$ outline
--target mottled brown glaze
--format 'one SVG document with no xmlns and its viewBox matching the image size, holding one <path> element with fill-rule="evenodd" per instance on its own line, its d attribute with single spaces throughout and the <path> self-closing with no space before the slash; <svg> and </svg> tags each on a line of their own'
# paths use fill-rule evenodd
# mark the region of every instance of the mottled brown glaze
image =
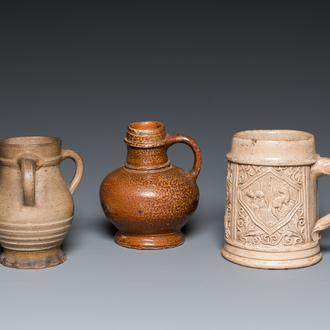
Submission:
<svg viewBox="0 0 330 330">
<path fill-rule="evenodd" d="M 116 242 L 125 247 L 141 249 L 162 249 L 174 247 L 184 243 L 184 236 L 180 230 L 197 207 L 199 198 L 199 191 L 195 182 L 201 167 L 201 154 L 198 146 L 193 140 L 183 135 L 170 135 L 166 133 L 164 125 L 158 122 L 140 122 L 129 124 L 125 141 L 128 147 L 127 160 L 124 166 L 110 173 L 103 181 L 100 188 L 101 205 L 106 215 L 119 231 L 114 238 Z M 195 157 L 194 165 L 192 171 L 186 171 L 171 164 L 167 156 L 167 150 L 173 143 L 187 143 L 193 150 Z"/>
</svg>

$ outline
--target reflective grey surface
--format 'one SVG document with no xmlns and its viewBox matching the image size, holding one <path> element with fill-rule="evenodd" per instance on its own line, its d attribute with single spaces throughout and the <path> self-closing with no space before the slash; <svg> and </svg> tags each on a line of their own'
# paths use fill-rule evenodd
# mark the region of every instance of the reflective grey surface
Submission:
<svg viewBox="0 0 330 330">
<path fill-rule="evenodd" d="M 330 87 L 329 5 L 325 2 L 228 2 L 208 1 L 199 3 L 172 1 L 148 3 L 115 1 L 107 3 L 57 2 L 40 4 L 26 3 L 19 6 L 13 2 L 3 5 L 0 13 L 1 49 L 0 107 L 1 111 L 1 138 L 26 135 L 48 135 L 61 137 L 64 147 L 78 151 L 85 161 L 86 171 L 82 182 L 74 194 L 76 210 L 73 225 L 63 245 L 68 259 L 63 265 L 43 270 L 19 270 L 0 267 L 0 305 L 1 325 L 3 329 L 185 329 L 263 329 L 294 328 L 305 329 L 326 327 L 328 320 L 328 299 L 330 292 L 330 232 L 324 232 L 322 240 L 323 260 L 313 267 L 287 271 L 269 271 L 245 268 L 228 262 L 221 257 L 227 154 L 233 133 L 247 129 L 299 129 L 315 134 L 318 153 L 330 157 L 329 143 L 330 139 L 329 123 Z M 203 168 L 198 180 L 201 196 L 199 207 L 184 229 L 187 241 L 181 247 L 162 251 L 139 251 L 118 247 L 113 240 L 115 230 L 105 218 L 99 204 L 98 188 L 105 175 L 124 164 L 127 148 L 123 141 L 127 125 L 133 121 L 156 120 L 164 123 L 168 132 L 188 135 L 198 143 L 203 155 Z M 190 169 L 193 159 L 191 150 L 182 144 L 169 148 L 169 156 L 173 164 Z M 319 183 L 320 216 L 328 213 L 330 196 L 329 178 L 320 178 Z M 62 165 L 63 174 L 68 182 L 73 174 L 73 163 L 67 160 Z"/>
</svg>

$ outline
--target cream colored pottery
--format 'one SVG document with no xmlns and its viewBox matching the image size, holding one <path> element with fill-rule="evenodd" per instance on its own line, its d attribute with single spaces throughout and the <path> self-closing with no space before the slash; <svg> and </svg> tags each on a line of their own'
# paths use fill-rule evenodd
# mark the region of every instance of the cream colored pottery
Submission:
<svg viewBox="0 0 330 330">
<path fill-rule="evenodd" d="M 70 227 L 74 213 L 74 206 L 72 194 L 80 182 L 83 175 L 84 167 L 82 158 L 74 151 L 61 148 L 61 142 L 60 138 L 41 136 L 32 136 L 30 137 L 17 137 L 0 140 L 0 241 L 4 250 L 0 258 L 0 262 L 5 266 L 17 268 L 42 268 L 56 265 L 65 261 L 66 257 L 60 246 Z M 68 186 L 62 177 L 60 170 L 61 161 L 70 157 L 76 164 L 76 172 L 71 182 Z"/>
<path fill-rule="evenodd" d="M 234 135 L 230 151 L 227 155 L 228 161 L 226 188 L 226 199 L 224 223 L 225 231 L 225 244 L 222 250 L 222 255 L 227 259 L 238 264 L 251 267 L 271 269 L 281 269 L 307 267 L 316 263 L 322 258 L 319 245 L 320 231 L 330 226 L 330 214 L 318 220 L 317 178 L 321 176 L 330 175 L 330 159 L 321 157 L 316 153 L 314 135 L 305 132 L 286 130 L 255 130 L 240 132 Z"/>
</svg>

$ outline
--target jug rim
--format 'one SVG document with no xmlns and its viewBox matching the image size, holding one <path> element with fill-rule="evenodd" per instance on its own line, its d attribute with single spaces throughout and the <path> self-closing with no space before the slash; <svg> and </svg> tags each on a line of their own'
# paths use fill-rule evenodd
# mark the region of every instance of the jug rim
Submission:
<svg viewBox="0 0 330 330">
<path fill-rule="evenodd" d="M 153 134 L 157 134 L 161 133 L 165 131 L 165 127 L 164 124 L 158 121 L 143 121 L 139 122 L 134 122 L 128 125 L 127 130 L 132 134 L 138 135 L 142 135 L 149 134 L 147 135 Z"/>
<path fill-rule="evenodd" d="M 133 147 L 148 148 L 166 145 L 166 135 L 167 137 L 166 130 L 164 124 L 158 121 L 142 121 L 140 122 L 135 122 L 128 125 L 127 130 L 126 137 L 124 138 L 124 142 Z"/>
</svg>

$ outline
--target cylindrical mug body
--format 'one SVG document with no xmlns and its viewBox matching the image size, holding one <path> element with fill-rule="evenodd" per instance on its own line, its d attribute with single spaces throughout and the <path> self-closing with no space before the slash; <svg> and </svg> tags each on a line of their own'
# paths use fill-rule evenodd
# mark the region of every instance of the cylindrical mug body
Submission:
<svg viewBox="0 0 330 330">
<path fill-rule="evenodd" d="M 228 160 L 226 187 L 226 199 L 224 223 L 225 231 L 225 244 L 222 253 L 226 259 L 242 265 L 259 268 L 294 268 L 312 265 L 320 260 L 321 256 L 318 240 L 313 239 L 312 231 L 318 218 L 317 187 L 316 179 L 311 173 L 311 167 L 317 160 L 313 135 L 305 132 L 284 130 L 275 131 L 246 131 L 235 134 L 232 141 L 231 149 L 227 156 Z"/>
</svg>

